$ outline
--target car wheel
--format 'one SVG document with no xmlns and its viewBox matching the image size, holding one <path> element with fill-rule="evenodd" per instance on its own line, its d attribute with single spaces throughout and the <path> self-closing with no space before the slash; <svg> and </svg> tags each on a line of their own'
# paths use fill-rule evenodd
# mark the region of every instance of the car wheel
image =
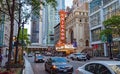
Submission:
<svg viewBox="0 0 120 74">
<path fill-rule="evenodd" d="M 77 56 L 77 60 L 80 61 L 80 60 Z"/>
<path fill-rule="evenodd" d="M 51 68 L 50 74 L 54 74 L 53 70 Z"/>
<path fill-rule="evenodd" d="M 73 59 L 75 58 L 71 57 L 72 60 L 75 60 Z"/>
</svg>

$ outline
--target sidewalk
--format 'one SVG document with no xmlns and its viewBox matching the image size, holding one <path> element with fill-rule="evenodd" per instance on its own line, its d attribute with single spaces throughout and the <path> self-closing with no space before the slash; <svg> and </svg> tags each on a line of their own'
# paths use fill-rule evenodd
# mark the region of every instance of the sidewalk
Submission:
<svg viewBox="0 0 120 74">
<path fill-rule="evenodd" d="M 6 65 L 5 64 L 8 60 L 8 58 L 4 56 L 3 55 L 2 64 L 1 63 L 2 67 Z"/>
<path fill-rule="evenodd" d="M 111 59 L 108 57 L 94 57 L 90 59 L 93 60 L 103 60 L 107 61 L 108 60 L 115 60 L 113 59 L 115 58 Z"/>
<path fill-rule="evenodd" d="M 34 74 L 33 70 L 29 61 L 24 57 L 25 63 L 25 69 L 23 70 L 23 74 Z"/>
<path fill-rule="evenodd" d="M 22 74 L 34 74 L 33 70 L 29 61 L 24 57 L 25 63 L 25 68 L 23 70 Z M 2 63 L 2 67 L 4 67 L 6 62 L 8 61 L 8 58 L 4 56 L 3 55 Z"/>
</svg>

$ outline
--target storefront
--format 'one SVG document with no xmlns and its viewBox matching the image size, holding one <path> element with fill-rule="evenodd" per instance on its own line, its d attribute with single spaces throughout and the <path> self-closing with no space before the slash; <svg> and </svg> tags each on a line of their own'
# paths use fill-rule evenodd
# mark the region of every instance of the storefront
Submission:
<svg viewBox="0 0 120 74">
<path fill-rule="evenodd" d="M 93 49 L 93 56 L 97 57 L 101 57 L 104 56 L 104 48 L 103 44 L 94 44 L 92 45 Z"/>
<path fill-rule="evenodd" d="M 117 57 L 115 56 L 120 53 L 119 44 L 119 43 L 120 42 L 116 41 L 112 43 L 111 48 L 112 46 L 112 51 L 113 57 Z"/>
</svg>

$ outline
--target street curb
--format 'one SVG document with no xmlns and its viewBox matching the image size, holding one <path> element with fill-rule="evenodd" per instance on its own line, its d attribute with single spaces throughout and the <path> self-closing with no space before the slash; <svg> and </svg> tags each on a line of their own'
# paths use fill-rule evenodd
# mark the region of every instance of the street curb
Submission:
<svg viewBox="0 0 120 74">
<path fill-rule="evenodd" d="M 115 59 L 111 59 L 108 57 L 94 57 L 90 59 L 99 60 L 113 60 Z"/>
<path fill-rule="evenodd" d="M 32 67 L 29 61 L 24 57 L 25 63 L 25 70 L 24 68 L 22 74 L 34 74 Z"/>
</svg>

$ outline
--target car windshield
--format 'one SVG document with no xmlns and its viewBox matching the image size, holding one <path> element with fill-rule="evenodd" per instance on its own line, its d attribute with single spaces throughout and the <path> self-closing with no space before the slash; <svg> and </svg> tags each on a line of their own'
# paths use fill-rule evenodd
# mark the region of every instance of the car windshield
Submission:
<svg viewBox="0 0 120 74">
<path fill-rule="evenodd" d="M 80 56 L 83 55 L 82 56 L 86 54 L 81 53 L 80 55 L 80 53 L 78 54 L 73 54 L 76 56 Z"/>
<path fill-rule="evenodd" d="M 117 74 L 119 74 L 120 72 L 120 65 L 112 65 L 110 66 L 113 71 Z"/>
<path fill-rule="evenodd" d="M 43 58 L 43 56 L 37 56 L 37 58 Z"/>
<path fill-rule="evenodd" d="M 37 56 L 41 56 L 41 54 L 34 54 Z"/>
<path fill-rule="evenodd" d="M 57 63 L 63 63 L 68 61 L 64 58 L 52 58 L 52 62 Z"/>
</svg>

